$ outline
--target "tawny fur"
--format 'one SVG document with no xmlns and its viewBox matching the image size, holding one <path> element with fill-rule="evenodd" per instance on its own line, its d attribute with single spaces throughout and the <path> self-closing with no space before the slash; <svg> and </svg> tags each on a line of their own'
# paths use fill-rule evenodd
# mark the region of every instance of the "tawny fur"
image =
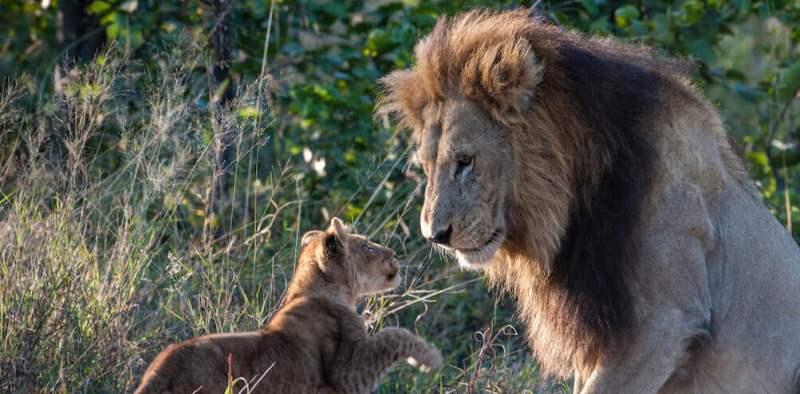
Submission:
<svg viewBox="0 0 800 394">
<path fill-rule="evenodd" d="M 787 392 L 795 390 L 800 357 L 800 315 L 800 250 L 763 206 L 741 163 L 731 149 L 717 112 L 691 84 L 685 64 L 656 56 L 647 48 L 624 45 L 612 40 L 579 35 L 530 18 L 526 10 L 497 13 L 476 10 L 442 21 L 415 47 L 416 66 L 393 72 L 382 80 L 387 90 L 376 111 L 380 115 L 396 115 L 401 125 L 411 129 L 428 182 L 421 221 L 426 238 L 449 228 L 448 247 L 464 255 L 463 264 L 484 268 L 492 281 L 516 296 L 533 351 L 547 374 L 575 378 L 576 392 L 666 392 L 748 390 Z M 491 245 L 499 227 L 506 238 L 489 259 L 482 254 L 481 244 Z"/>
<path fill-rule="evenodd" d="M 400 328 L 387 328 L 370 337 L 355 309 L 358 298 L 395 287 L 399 282 L 397 263 L 391 250 L 366 240 L 363 236 L 352 234 L 335 218 L 328 232 L 313 231 L 306 234 L 295 275 L 289 286 L 283 306 L 260 332 L 208 335 L 171 346 L 156 357 L 144 375 L 137 393 L 223 393 L 227 385 L 228 368 L 227 357 L 232 359 L 231 375 L 248 380 L 256 393 L 367 393 L 374 389 L 387 369 L 398 360 L 406 359 L 426 372 L 441 367 L 442 359 L 437 349 L 407 330 Z M 239 383 L 234 392 L 245 386 Z"/>
</svg>

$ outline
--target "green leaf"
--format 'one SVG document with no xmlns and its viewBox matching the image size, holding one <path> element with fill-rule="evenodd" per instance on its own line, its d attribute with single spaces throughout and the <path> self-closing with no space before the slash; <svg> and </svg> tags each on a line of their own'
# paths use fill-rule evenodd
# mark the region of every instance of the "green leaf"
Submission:
<svg viewBox="0 0 800 394">
<path fill-rule="evenodd" d="M 120 13 L 116 11 L 112 11 L 100 20 L 101 24 L 102 25 L 106 26 L 106 34 L 109 39 L 113 40 L 119 37 L 122 31 L 122 19 Z"/>
<path fill-rule="evenodd" d="M 313 90 L 315 94 L 323 100 L 326 101 L 330 101 L 332 98 L 331 92 L 325 87 L 317 84 L 313 86 Z"/>
<path fill-rule="evenodd" d="M 116 24 L 111 24 L 106 27 L 106 33 L 107 37 L 113 40 L 114 39 L 118 38 L 119 35 L 121 30 L 120 25 L 115 23 Z"/>
<path fill-rule="evenodd" d="M 631 21 L 637 19 L 640 15 L 639 11 L 635 6 L 631 5 L 626 5 L 615 10 L 615 22 L 618 27 L 626 27 L 630 25 Z"/>
<path fill-rule="evenodd" d="M 95 98 L 99 96 L 101 89 L 99 85 L 95 84 L 88 83 L 80 86 L 80 99 L 87 100 Z"/>
<path fill-rule="evenodd" d="M 702 2 L 695 0 L 691 0 L 682 4 L 682 7 L 685 12 L 685 22 L 692 24 L 698 23 L 702 17 L 704 8 L 704 4 Z"/>
<path fill-rule="evenodd" d="M 752 1 L 750 0 L 737 0 L 736 3 L 740 11 L 740 13 L 744 14 L 750 11 L 750 10 L 752 6 Z"/>
<path fill-rule="evenodd" d="M 749 152 L 748 157 L 750 162 L 762 168 L 769 168 L 769 162 L 766 153 L 762 151 Z"/>
<path fill-rule="evenodd" d="M 605 18 L 604 18 L 593 21 L 589 27 L 589 30 L 594 33 L 608 33 L 610 30 L 610 22 Z"/>
<path fill-rule="evenodd" d="M 90 15 L 98 15 L 102 14 L 111 9 L 111 5 L 105 1 L 96 0 L 89 5 L 86 10 Z"/>
<path fill-rule="evenodd" d="M 253 106 L 250 106 L 239 109 L 238 114 L 240 118 L 245 119 L 254 119 L 260 116 L 261 112 L 256 108 Z"/>
<path fill-rule="evenodd" d="M 580 3 L 583 7 L 591 16 L 595 16 L 599 13 L 599 9 L 596 4 L 594 0 L 580 0 Z"/>
<path fill-rule="evenodd" d="M 786 100 L 794 97 L 800 87 L 800 60 L 788 67 L 783 69 L 779 73 L 777 91 L 779 99 Z"/>
<path fill-rule="evenodd" d="M 368 57 L 376 57 L 382 53 L 389 47 L 391 43 L 390 39 L 391 39 L 390 35 L 383 29 L 375 29 L 370 32 L 368 36 L 363 54 Z"/>
</svg>

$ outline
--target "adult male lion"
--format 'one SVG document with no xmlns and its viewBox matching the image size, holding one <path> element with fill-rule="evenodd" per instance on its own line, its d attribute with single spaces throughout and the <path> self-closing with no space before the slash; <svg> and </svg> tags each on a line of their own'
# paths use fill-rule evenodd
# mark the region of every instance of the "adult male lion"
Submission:
<svg viewBox="0 0 800 394">
<path fill-rule="evenodd" d="M 544 371 L 561 377 L 574 376 L 576 392 L 796 392 L 800 362 L 800 249 L 764 207 L 729 145 L 717 112 L 691 84 L 679 62 L 655 58 L 649 51 L 604 39 L 584 37 L 529 18 L 525 10 L 498 13 L 474 11 L 441 21 L 415 48 L 417 63 L 412 69 L 393 72 L 382 80 L 388 92 L 379 106 L 379 113 L 396 113 L 402 124 L 412 129 L 418 155 L 428 179 L 421 221 L 423 236 L 455 252 L 461 266 L 485 269 L 490 279 L 515 295 L 528 330 L 530 344 Z"/>
</svg>

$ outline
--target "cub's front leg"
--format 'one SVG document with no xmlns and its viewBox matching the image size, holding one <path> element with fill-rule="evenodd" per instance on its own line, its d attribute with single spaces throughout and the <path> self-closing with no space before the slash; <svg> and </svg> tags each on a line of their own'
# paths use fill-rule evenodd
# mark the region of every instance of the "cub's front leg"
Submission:
<svg viewBox="0 0 800 394">
<path fill-rule="evenodd" d="M 410 364 L 418 367 L 424 372 L 438 370 L 442 365 L 442 355 L 436 348 L 404 328 L 387 328 L 361 341 L 354 342 L 351 351 L 341 351 L 341 356 L 337 358 L 337 364 L 333 377 L 333 384 L 344 392 L 351 393 L 368 393 L 378 386 L 382 377 L 391 365 L 402 359 L 406 359 Z"/>
</svg>

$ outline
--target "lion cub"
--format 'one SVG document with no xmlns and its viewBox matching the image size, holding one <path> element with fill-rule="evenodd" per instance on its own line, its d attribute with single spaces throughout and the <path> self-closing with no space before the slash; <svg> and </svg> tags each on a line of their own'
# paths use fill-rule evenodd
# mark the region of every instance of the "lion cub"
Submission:
<svg viewBox="0 0 800 394">
<path fill-rule="evenodd" d="M 227 385 L 230 354 L 232 376 L 245 378 L 256 393 L 366 393 L 376 388 L 387 369 L 398 360 L 403 359 L 425 371 L 441 368 L 442 358 L 438 350 L 406 329 L 388 328 L 368 337 L 362 320 L 356 312 L 358 298 L 394 288 L 399 284 L 398 267 L 392 250 L 369 241 L 363 236 L 354 234 L 335 217 L 327 231 L 310 231 L 303 236 L 300 258 L 283 305 L 265 327 L 259 332 L 208 335 L 170 346 L 156 357 L 144 375 L 136 393 L 223 393 Z"/>
</svg>

